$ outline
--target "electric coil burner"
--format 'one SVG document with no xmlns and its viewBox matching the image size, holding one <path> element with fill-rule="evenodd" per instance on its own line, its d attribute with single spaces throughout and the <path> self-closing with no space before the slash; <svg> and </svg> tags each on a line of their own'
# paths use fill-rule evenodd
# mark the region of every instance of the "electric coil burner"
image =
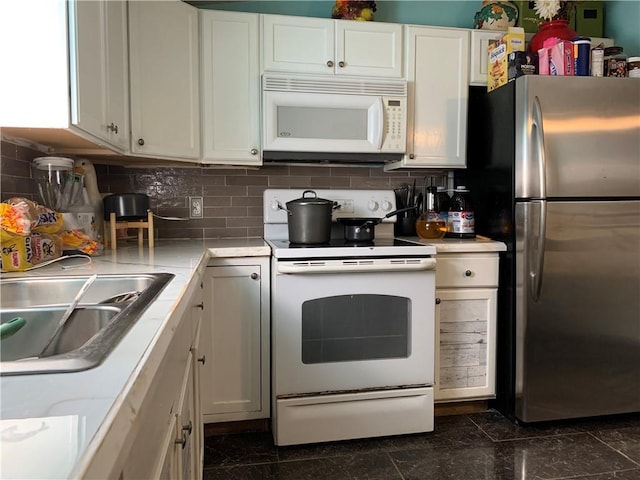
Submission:
<svg viewBox="0 0 640 480">
<path fill-rule="evenodd" d="M 264 193 L 264 237 L 272 250 L 271 270 L 272 302 L 272 354 L 273 436 L 277 446 L 432 431 L 433 419 L 435 276 L 435 247 L 393 238 L 394 217 L 384 219 L 376 228 L 375 240 L 364 244 L 345 242 L 342 227 L 335 220 L 339 217 L 382 217 L 396 208 L 394 192 L 390 190 L 316 190 L 317 196 L 337 202 L 341 206 L 334 211 L 331 240 L 327 245 L 295 245 L 288 242 L 287 213 L 277 206 L 301 197 L 303 190 L 268 189 Z"/>
</svg>

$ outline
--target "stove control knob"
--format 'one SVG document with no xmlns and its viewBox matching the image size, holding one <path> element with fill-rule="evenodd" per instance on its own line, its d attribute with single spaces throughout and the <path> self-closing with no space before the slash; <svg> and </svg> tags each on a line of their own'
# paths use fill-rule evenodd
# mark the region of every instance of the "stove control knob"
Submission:
<svg viewBox="0 0 640 480">
<path fill-rule="evenodd" d="M 277 200 L 273 200 L 270 206 L 272 210 L 277 211 L 281 209 L 281 203 Z"/>
<path fill-rule="evenodd" d="M 378 210 L 379 206 L 378 202 L 374 200 L 370 200 L 368 203 L 368 210 L 374 212 Z"/>
<path fill-rule="evenodd" d="M 382 209 L 385 211 L 389 211 L 392 209 L 392 205 L 390 201 L 386 200 L 385 199 L 382 203 Z"/>
</svg>

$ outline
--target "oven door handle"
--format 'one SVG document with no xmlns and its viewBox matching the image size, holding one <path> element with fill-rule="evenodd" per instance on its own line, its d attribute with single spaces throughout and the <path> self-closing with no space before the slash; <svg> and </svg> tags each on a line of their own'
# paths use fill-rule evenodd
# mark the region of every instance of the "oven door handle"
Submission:
<svg viewBox="0 0 640 480">
<path fill-rule="evenodd" d="M 419 259 L 398 259 L 381 262 L 377 262 L 374 260 L 355 260 L 333 261 L 311 260 L 307 261 L 277 262 L 277 273 L 292 274 L 308 274 L 341 273 L 368 272 L 384 271 L 386 272 L 395 271 L 399 272 L 416 271 L 435 270 L 436 266 L 436 258 L 421 258 Z"/>
</svg>

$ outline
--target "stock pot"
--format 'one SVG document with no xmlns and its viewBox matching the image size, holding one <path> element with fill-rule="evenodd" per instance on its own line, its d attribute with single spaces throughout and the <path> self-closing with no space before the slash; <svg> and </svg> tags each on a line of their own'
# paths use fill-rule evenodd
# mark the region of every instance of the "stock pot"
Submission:
<svg viewBox="0 0 640 480">
<path fill-rule="evenodd" d="M 314 190 L 305 190 L 300 198 L 287 202 L 285 208 L 279 204 L 278 207 L 286 211 L 288 215 L 288 228 L 289 242 L 297 244 L 324 244 L 330 241 L 331 234 L 332 212 L 334 208 L 337 208 L 337 203 L 330 200 L 319 198 Z"/>
</svg>

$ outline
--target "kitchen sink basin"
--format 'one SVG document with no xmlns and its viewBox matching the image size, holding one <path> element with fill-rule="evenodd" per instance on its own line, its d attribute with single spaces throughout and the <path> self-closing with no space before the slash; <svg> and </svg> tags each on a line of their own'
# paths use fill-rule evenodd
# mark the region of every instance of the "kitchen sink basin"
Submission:
<svg viewBox="0 0 640 480">
<path fill-rule="evenodd" d="M 44 306 L 68 306 L 90 276 L 48 276 L 46 277 L 25 277 L 4 279 L 0 280 L 0 304 L 2 309 Z M 171 274 L 107 274 L 99 275 L 82 298 L 81 304 L 96 304 L 127 292 L 141 292 L 152 287 L 156 288 L 165 276 Z"/>
<path fill-rule="evenodd" d="M 59 327 L 65 311 L 90 276 L 62 276 L 0 279 L 0 329 L 2 336 L 0 343 L 0 375 L 14 375 L 69 372 L 84 370 L 98 366 L 108 355 L 172 278 L 173 274 L 156 274 L 98 275 L 67 320 Z"/>
</svg>

